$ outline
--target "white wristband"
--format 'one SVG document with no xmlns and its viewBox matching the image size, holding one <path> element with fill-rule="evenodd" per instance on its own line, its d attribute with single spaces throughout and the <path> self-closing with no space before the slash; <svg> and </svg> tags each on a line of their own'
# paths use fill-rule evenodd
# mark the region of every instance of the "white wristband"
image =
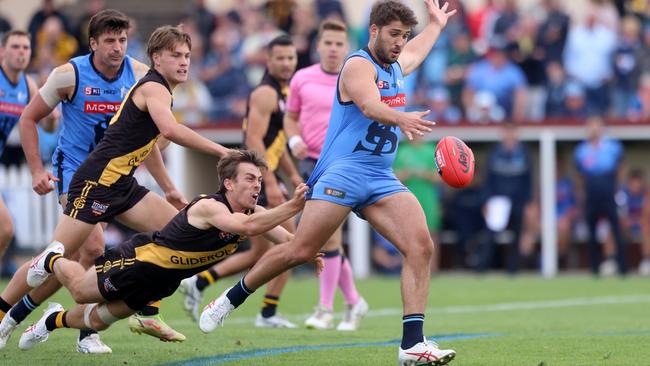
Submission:
<svg viewBox="0 0 650 366">
<path fill-rule="evenodd" d="M 303 141 L 302 137 L 298 135 L 294 135 L 289 139 L 288 144 L 290 149 L 293 150 L 296 144 L 303 142 Z"/>
</svg>

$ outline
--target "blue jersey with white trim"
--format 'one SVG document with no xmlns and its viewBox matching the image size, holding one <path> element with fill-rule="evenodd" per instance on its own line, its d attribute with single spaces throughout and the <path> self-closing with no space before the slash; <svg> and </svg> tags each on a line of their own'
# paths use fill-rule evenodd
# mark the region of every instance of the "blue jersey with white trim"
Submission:
<svg viewBox="0 0 650 366">
<path fill-rule="evenodd" d="M 353 164 L 363 168 L 382 169 L 391 169 L 396 153 L 401 134 L 399 127 L 386 125 L 365 117 L 359 107 L 352 102 L 341 102 L 337 81 L 337 89 L 324 144 L 320 158 L 308 182 L 311 187 L 330 166 L 342 164 L 347 165 Z M 404 79 L 401 68 L 397 62 L 384 67 L 373 58 L 368 48 L 364 48 L 355 52 L 349 56 L 348 60 L 353 57 L 362 57 L 372 62 L 376 70 L 376 86 L 379 91 L 382 101 L 393 108 L 403 111 L 406 105 L 406 99 Z"/>
<path fill-rule="evenodd" d="M 4 72 L 0 66 L 0 156 L 5 148 L 7 138 L 19 120 L 19 118 L 30 99 L 28 83 L 25 74 L 21 73 L 17 84 L 12 83 Z"/>
<path fill-rule="evenodd" d="M 60 135 L 57 147 L 52 158 L 53 164 L 58 164 L 65 159 L 78 167 L 94 149 L 101 139 L 111 119 L 119 109 L 123 99 L 136 81 L 131 58 L 126 56 L 119 71 L 114 79 L 108 79 L 95 68 L 92 61 L 92 53 L 69 60 L 75 70 L 75 89 L 71 98 L 63 102 Z"/>
</svg>

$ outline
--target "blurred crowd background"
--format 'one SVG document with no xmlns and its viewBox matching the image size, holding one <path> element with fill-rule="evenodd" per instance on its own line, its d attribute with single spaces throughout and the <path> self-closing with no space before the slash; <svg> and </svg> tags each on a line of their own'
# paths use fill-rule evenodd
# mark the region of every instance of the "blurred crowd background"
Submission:
<svg viewBox="0 0 650 366">
<path fill-rule="evenodd" d="M 479 147 L 478 174 L 471 187 L 459 191 L 447 189 L 432 172 L 434 141 L 402 143 L 395 166 L 396 174 L 417 194 L 428 216 L 431 233 L 443 244 L 435 268 L 485 271 L 500 267 L 511 273 L 539 267 L 539 186 L 530 145 L 519 141 L 518 126 L 543 125 L 585 125 L 585 140 L 558 159 L 557 204 L 560 268 L 590 268 L 597 274 L 627 273 L 628 266 L 650 276 L 650 214 L 644 166 L 623 165 L 625 145 L 605 135 L 604 125 L 613 121 L 617 125 L 644 124 L 650 121 L 650 0 L 591 0 L 564 2 L 557 0 L 448 0 L 451 8 L 459 9 L 418 71 L 408 77 L 410 109 L 431 109 L 430 118 L 445 126 L 493 126 L 501 131 L 499 142 Z M 182 23 L 193 39 L 191 78 L 174 91 L 174 110 L 179 120 L 193 127 L 238 128 L 245 112 L 248 94 L 260 80 L 264 70 L 267 42 L 282 32 L 291 35 L 299 53 L 298 69 L 317 62 L 315 45 L 318 23 L 328 17 L 336 17 L 350 24 L 351 50 L 364 46 L 368 41 L 367 23 L 351 23 L 346 0 L 281 0 L 229 2 L 217 10 L 204 0 L 178 2 L 167 18 L 170 22 Z M 33 43 L 33 57 L 29 71 L 43 81 L 54 67 L 88 51 L 86 29 L 90 16 L 114 2 L 98 0 L 63 2 L 44 0 L 27 24 Z M 397 251 L 381 237 L 375 236 L 373 254 L 375 269 L 385 273 L 398 273 L 401 264 Z M 148 34 L 137 26 L 152 19 L 134 17 L 129 37 L 128 54 L 147 63 L 145 50 Z M 15 142 L 2 157 L 3 164 L 22 164 L 21 149 Z M 12 29 L 11 10 L 0 2 L 0 33 Z M 47 145 L 56 144 L 56 135 L 42 134 L 44 161 L 49 161 Z M 590 252 L 602 250 L 600 244 L 575 246 L 595 240 L 604 243 L 601 258 Z M 140 7 L 155 7 L 158 2 L 138 1 Z M 368 15 L 371 1 L 360 9 Z M 634 242 L 633 254 L 626 249 Z M 354 18 L 368 19 L 356 13 Z"/>
</svg>

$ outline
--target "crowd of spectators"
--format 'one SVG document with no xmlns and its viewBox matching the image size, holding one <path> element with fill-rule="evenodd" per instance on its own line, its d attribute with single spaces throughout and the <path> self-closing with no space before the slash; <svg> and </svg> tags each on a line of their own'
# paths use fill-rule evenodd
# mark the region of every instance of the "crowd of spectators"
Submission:
<svg viewBox="0 0 650 366">
<path fill-rule="evenodd" d="M 421 68 L 409 81 L 413 95 L 410 105 L 432 109 L 436 121 L 452 124 L 461 122 L 481 123 L 505 121 L 581 120 L 595 113 L 633 122 L 650 119 L 650 5 L 645 1 L 590 0 L 578 16 L 570 17 L 559 0 L 540 0 L 525 6 L 515 0 L 486 0 L 469 10 L 462 0 L 449 0 L 450 6 L 458 10 Z M 318 23 L 322 18 L 335 17 L 346 20 L 344 8 L 339 0 L 316 0 L 309 2 L 274 0 L 256 7 L 246 1 L 238 2 L 227 12 L 213 13 L 202 0 L 195 0 L 181 12 L 178 19 L 192 35 L 194 47 L 190 82 L 177 91 L 179 113 L 190 125 L 239 121 L 245 112 L 246 97 L 263 73 L 265 44 L 282 31 L 291 35 L 299 51 L 299 69 L 315 62 L 314 42 Z M 103 0 L 88 0 L 85 14 L 75 21 L 56 8 L 52 0 L 44 0 L 41 9 L 32 16 L 28 29 L 34 41 L 34 55 L 30 71 L 45 76 L 53 67 L 66 61 L 72 56 L 87 52 L 87 41 L 84 30 L 91 14 L 106 6 Z M 129 54 L 140 59 L 144 59 L 143 41 L 148 35 L 138 33 L 136 20 L 130 36 Z M 353 49 L 364 45 L 368 37 L 366 25 L 350 26 Z M 6 19 L 0 19 L 0 32 L 11 27 Z"/>
</svg>

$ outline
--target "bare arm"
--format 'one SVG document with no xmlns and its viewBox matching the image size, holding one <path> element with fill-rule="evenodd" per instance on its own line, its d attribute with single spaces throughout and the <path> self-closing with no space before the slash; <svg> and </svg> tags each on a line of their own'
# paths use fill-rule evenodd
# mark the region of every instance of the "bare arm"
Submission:
<svg viewBox="0 0 650 366">
<path fill-rule="evenodd" d="M 347 61 L 341 73 L 339 86 L 340 90 L 340 94 L 343 101 L 350 100 L 361 110 L 365 117 L 386 125 L 399 126 L 409 139 L 412 140 L 414 135 L 422 135 L 431 131 L 431 127 L 436 123 L 421 118 L 430 112 L 429 111 L 419 112 L 402 112 L 392 108 L 381 101 L 381 97 L 375 81 L 376 76 L 374 67 L 369 60 L 358 57 L 354 57 Z"/>
<path fill-rule="evenodd" d="M 275 111 L 277 104 L 277 94 L 270 86 L 263 86 L 256 89 L 251 93 L 247 121 L 246 135 L 245 144 L 248 149 L 256 151 L 265 156 L 266 150 L 263 140 L 268 130 L 272 113 Z M 269 205 L 272 207 L 279 205 L 284 199 L 276 178 L 272 169 L 269 169 L 262 172 L 265 185 L 265 191 Z"/>
<path fill-rule="evenodd" d="M 40 195 L 46 194 L 54 189 L 50 182 L 59 180 L 50 172 L 45 170 L 40 155 L 38 132 L 36 125 L 38 121 L 44 118 L 51 113 L 53 109 L 44 102 L 39 93 L 37 93 L 24 110 L 19 120 L 19 125 L 21 144 L 32 175 L 32 187 L 34 191 Z"/>
<path fill-rule="evenodd" d="M 520 121 L 524 120 L 525 116 L 525 112 L 526 104 L 527 92 L 525 87 L 516 89 L 513 97 L 514 99 L 512 115 L 514 121 Z"/>
<path fill-rule="evenodd" d="M 291 181 L 294 187 L 298 186 L 301 183 L 303 183 L 302 177 L 300 175 L 288 151 L 285 151 L 282 156 L 279 163 L 280 168 Z"/>
<path fill-rule="evenodd" d="M 188 220 L 190 224 L 196 227 L 205 229 L 212 226 L 226 232 L 235 233 L 248 236 L 254 236 L 263 234 L 296 215 L 304 206 L 305 200 L 304 195 L 307 190 L 307 186 L 302 183 L 296 190 L 292 199 L 272 209 L 266 210 L 258 206 L 252 215 L 247 215 L 239 212 L 231 213 L 224 204 L 211 200 L 202 200 L 197 203 L 188 210 Z"/>
<path fill-rule="evenodd" d="M 299 118 L 300 114 L 297 112 L 293 112 L 287 111 L 284 116 L 283 123 L 283 127 L 286 133 L 292 155 L 297 159 L 302 160 L 307 157 L 307 146 L 302 139 L 299 124 Z"/>
<path fill-rule="evenodd" d="M 171 96 L 165 87 L 158 83 L 148 82 L 143 85 L 137 90 L 134 96 L 134 101 L 138 108 L 144 111 L 148 111 L 159 130 L 164 138 L 185 147 L 192 148 L 213 155 L 220 157 L 225 155 L 228 149 L 221 145 L 213 142 L 209 140 L 187 127 L 177 122 L 172 113 L 170 108 L 171 102 Z"/>
<path fill-rule="evenodd" d="M 404 75 L 408 75 L 420 65 L 429 53 L 439 36 L 442 30 L 446 25 L 448 20 L 456 11 L 456 9 L 447 11 L 449 3 L 445 1 L 444 6 L 440 7 L 438 0 L 424 0 L 429 16 L 429 24 L 417 36 L 407 43 L 398 60 Z"/>
</svg>

